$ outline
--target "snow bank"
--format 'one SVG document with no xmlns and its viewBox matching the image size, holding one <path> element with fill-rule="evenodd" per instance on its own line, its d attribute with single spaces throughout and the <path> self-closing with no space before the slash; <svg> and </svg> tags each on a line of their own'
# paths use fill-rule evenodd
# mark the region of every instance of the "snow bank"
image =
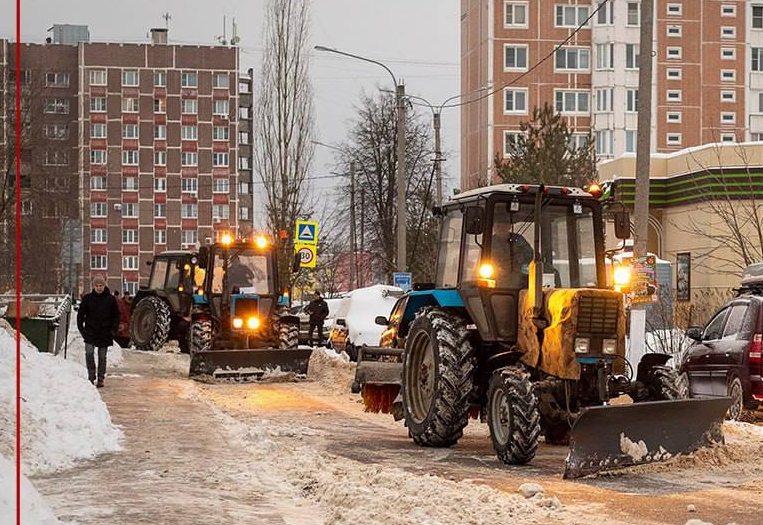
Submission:
<svg viewBox="0 0 763 525">
<path fill-rule="evenodd" d="M 345 318 L 349 335 L 349 339 L 354 345 L 359 346 L 365 344 L 371 346 L 378 346 L 381 335 L 385 327 L 375 324 L 375 316 L 389 316 L 398 297 L 386 294 L 393 292 L 403 293 L 400 288 L 384 285 L 375 285 L 370 287 L 362 288 L 351 291 L 345 299 L 346 303 L 340 306 L 336 314 L 337 318 Z"/>
<path fill-rule="evenodd" d="M 319 382 L 327 389 L 331 392 L 339 394 L 350 393 L 355 374 L 355 363 L 352 363 L 346 353 L 339 354 L 333 350 L 322 348 L 317 348 L 312 352 L 308 366 L 308 379 Z"/>
<path fill-rule="evenodd" d="M 24 525 L 63 525 L 55 516 L 50 508 L 28 479 L 22 473 L 21 484 L 21 520 Z M 4 456 L 0 455 L 0 496 L 0 525 L 10 525 L 16 523 L 15 489 L 16 485 L 15 474 L 15 465 Z"/>
<path fill-rule="evenodd" d="M 79 364 L 48 354 L 39 352 L 26 338 L 22 337 L 21 347 L 22 439 L 22 464 L 26 474 L 45 473 L 72 466 L 76 460 L 95 457 L 99 453 L 118 450 L 122 432 L 112 424 L 107 408 L 95 387 L 88 382 L 86 370 Z M 15 367 L 15 332 L 7 322 L 0 318 L 0 454 L 10 457 L 14 456 L 15 442 Z"/>
</svg>

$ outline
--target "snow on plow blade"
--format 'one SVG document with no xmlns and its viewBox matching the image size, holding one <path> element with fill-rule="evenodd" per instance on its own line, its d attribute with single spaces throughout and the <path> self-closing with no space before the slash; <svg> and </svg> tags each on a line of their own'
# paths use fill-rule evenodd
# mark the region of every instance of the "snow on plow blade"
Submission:
<svg viewBox="0 0 763 525">
<path fill-rule="evenodd" d="M 189 376 L 194 377 L 206 376 L 215 379 L 233 379 L 260 378 L 263 374 L 279 369 L 283 372 L 292 372 L 296 374 L 307 374 L 309 360 L 312 352 L 312 348 L 300 349 L 286 349 L 265 348 L 261 349 L 226 349 L 192 353 Z"/>
<path fill-rule="evenodd" d="M 700 448 L 724 441 L 721 426 L 731 402 L 730 397 L 706 399 L 693 399 L 637 403 L 626 405 L 595 407 L 583 411 L 573 425 L 570 440 L 570 450 L 566 461 L 564 478 L 576 478 L 598 472 L 657 461 L 664 461 L 679 454 L 690 453 Z"/>
</svg>

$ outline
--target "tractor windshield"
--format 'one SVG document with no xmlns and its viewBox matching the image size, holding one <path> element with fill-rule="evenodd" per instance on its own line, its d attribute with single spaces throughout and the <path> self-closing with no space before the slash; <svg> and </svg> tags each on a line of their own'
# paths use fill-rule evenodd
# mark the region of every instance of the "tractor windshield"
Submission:
<svg viewBox="0 0 763 525">
<path fill-rule="evenodd" d="M 229 251 L 221 250 L 215 253 L 212 287 L 212 293 L 223 293 L 223 278 L 226 254 L 228 261 L 228 281 L 232 293 L 246 293 L 262 295 L 272 294 L 269 276 L 268 258 L 260 252 L 250 249 L 230 249 Z"/>
<path fill-rule="evenodd" d="M 594 220 L 592 208 L 583 205 L 577 206 L 570 203 L 543 203 L 541 221 L 540 257 L 544 264 L 544 285 L 560 288 L 597 287 L 596 256 L 594 234 Z M 535 228 L 534 205 L 527 203 L 516 203 L 500 202 L 495 204 L 491 242 L 491 259 L 496 269 L 496 287 L 520 289 L 528 286 L 529 265 L 533 257 Z"/>
</svg>

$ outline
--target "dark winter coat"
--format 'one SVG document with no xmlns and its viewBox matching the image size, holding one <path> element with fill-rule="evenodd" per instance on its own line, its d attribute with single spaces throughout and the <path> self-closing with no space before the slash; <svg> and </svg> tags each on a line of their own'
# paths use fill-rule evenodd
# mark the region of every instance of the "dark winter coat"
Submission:
<svg viewBox="0 0 763 525">
<path fill-rule="evenodd" d="M 116 298 L 110 292 L 107 286 L 100 295 L 93 290 L 84 297 L 79 307 L 77 315 L 77 323 L 79 331 L 83 337 L 84 341 L 97 347 L 107 347 L 113 345 L 113 339 L 117 333 L 120 319 L 120 314 Z"/>
<path fill-rule="evenodd" d="M 329 309 L 325 300 L 321 297 L 313 300 L 308 304 L 306 311 L 309 315 L 309 322 L 312 324 L 322 324 L 329 313 Z"/>
</svg>

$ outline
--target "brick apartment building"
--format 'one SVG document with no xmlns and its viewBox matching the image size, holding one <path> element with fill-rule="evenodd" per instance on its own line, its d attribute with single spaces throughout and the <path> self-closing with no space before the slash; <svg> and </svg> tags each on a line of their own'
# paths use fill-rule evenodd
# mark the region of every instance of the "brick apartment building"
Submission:
<svg viewBox="0 0 763 525">
<path fill-rule="evenodd" d="M 609 0 L 565 47 L 527 76 L 515 80 L 552 51 L 599 7 L 601 0 L 462 0 L 461 52 L 462 94 L 486 88 L 495 89 L 517 80 L 511 86 L 462 108 L 462 189 L 471 188 L 490 180 L 495 155 L 506 156 L 507 144 L 517 136 L 520 122 L 528 120 L 534 106 L 552 105 L 567 118 L 578 144 L 592 133 L 598 158 L 607 159 L 635 152 L 636 140 L 640 7 L 638 1 Z M 763 140 L 763 2 L 724 0 L 655 0 L 652 151 L 664 153 L 712 142 Z"/>
<path fill-rule="evenodd" d="M 168 45 L 166 30 L 152 30 L 150 43 L 136 44 L 94 43 L 78 40 L 64 43 L 22 44 L 22 72 L 31 83 L 32 100 L 37 100 L 40 108 L 32 111 L 34 122 L 39 122 L 46 140 L 31 143 L 34 158 L 42 158 L 49 172 L 32 177 L 30 195 L 49 184 L 51 167 L 73 193 L 58 201 L 67 207 L 66 213 L 54 215 L 61 222 L 76 220 L 77 268 L 66 271 L 78 275 L 73 291 L 89 286 L 89 279 L 98 274 L 106 277 L 111 288 L 135 291 L 150 269 L 145 263 L 157 252 L 193 247 L 215 237 L 222 231 L 250 232 L 251 228 L 251 147 L 239 158 L 240 138 L 250 143 L 245 121 L 251 118 L 251 76 L 239 78 L 239 53 L 236 47 Z M 14 68 L 15 44 L 3 41 L 8 70 Z M 243 106 L 239 99 L 240 79 L 250 93 Z M 51 242 L 60 241 L 64 254 L 72 258 L 71 244 L 52 237 Z M 36 209 L 25 211 L 38 217 Z"/>
</svg>

